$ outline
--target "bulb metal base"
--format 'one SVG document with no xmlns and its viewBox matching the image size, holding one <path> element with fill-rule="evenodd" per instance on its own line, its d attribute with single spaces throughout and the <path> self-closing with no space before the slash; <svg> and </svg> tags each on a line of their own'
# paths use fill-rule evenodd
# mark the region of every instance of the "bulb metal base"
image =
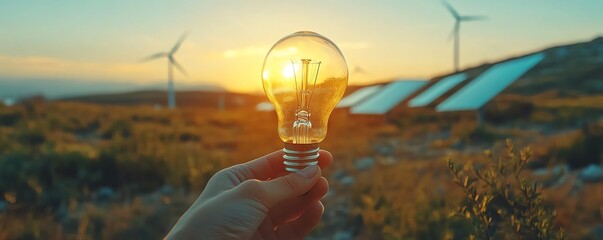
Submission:
<svg viewBox="0 0 603 240">
<path fill-rule="evenodd" d="M 285 153 L 283 157 L 286 170 L 290 172 L 296 172 L 308 166 L 314 165 L 318 164 L 319 150 L 318 144 L 297 144 L 285 143 L 284 153 Z"/>
</svg>

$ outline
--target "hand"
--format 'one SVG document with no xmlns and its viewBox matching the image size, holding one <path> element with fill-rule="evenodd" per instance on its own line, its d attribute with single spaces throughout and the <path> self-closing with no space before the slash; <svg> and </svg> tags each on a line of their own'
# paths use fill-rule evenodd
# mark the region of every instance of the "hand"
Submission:
<svg viewBox="0 0 603 240">
<path fill-rule="evenodd" d="M 319 200 L 328 192 L 328 182 L 321 174 L 321 169 L 329 166 L 332 161 L 332 155 L 328 152 L 321 149 L 318 161 L 318 166 L 311 166 L 295 173 L 289 173 L 285 171 L 283 161 L 283 151 L 278 151 L 246 163 L 233 166 L 222 170 L 214 175 L 209 181 L 206 187 L 199 197 L 178 221 L 165 239 L 302 239 L 317 225 L 325 208 Z"/>
</svg>

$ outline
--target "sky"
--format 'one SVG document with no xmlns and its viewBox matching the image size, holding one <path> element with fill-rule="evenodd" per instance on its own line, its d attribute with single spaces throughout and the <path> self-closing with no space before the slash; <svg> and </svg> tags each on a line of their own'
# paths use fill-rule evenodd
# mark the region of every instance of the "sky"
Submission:
<svg viewBox="0 0 603 240">
<path fill-rule="evenodd" d="M 175 57 L 188 72 L 188 76 L 175 74 L 176 86 L 217 85 L 231 91 L 258 93 L 262 91 L 261 70 L 263 60 L 270 47 L 282 37 L 300 30 L 314 31 L 327 37 L 338 45 L 346 58 L 350 72 L 349 84 L 357 85 L 403 78 L 425 79 L 452 72 L 452 42 L 449 37 L 455 21 L 439 0 L 399 0 L 385 1 L 329 0 L 282 1 L 274 0 L 233 0 L 199 1 L 119 0 L 89 1 L 73 0 L 51 1 L 8 0 L 0 2 L 0 88 L 16 88 L 16 83 L 30 83 L 17 88 L 26 88 L 42 81 L 60 80 L 66 90 L 73 84 L 85 84 L 102 83 L 132 86 L 165 82 L 167 77 L 167 61 L 159 60 L 141 63 L 140 58 L 169 49 L 184 32 L 190 32 Z M 590 40 L 603 34 L 602 0 L 507 0 L 503 1 L 451 0 L 450 4 L 462 15 L 486 15 L 488 20 L 463 23 L 461 30 L 461 68 L 492 62 L 558 45 Z"/>
</svg>

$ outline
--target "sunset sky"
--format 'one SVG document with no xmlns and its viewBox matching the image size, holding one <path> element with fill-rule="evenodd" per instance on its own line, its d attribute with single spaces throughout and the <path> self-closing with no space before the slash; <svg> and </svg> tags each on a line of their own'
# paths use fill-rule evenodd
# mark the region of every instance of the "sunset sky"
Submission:
<svg viewBox="0 0 603 240">
<path fill-rule="evenodd" d="M 13 1 L 0 1 L 0 82 L 15 81 L 22 79 L 117 82 L 140 84 L 163 82 L 167 75 L 166 62 L 162 60 L 140 63 L 139 59 L 157 52 L 169 50 L 183 32 L 190 31 L 189 35 L 176 55 L 176 59 L 188 70 L 189 76 L 176 75 L 176 84 L 203 85 L 219 85 L 231 91 L 248 92 L 261 92 L 260 73 L 264 56 L 272 45 L 283 36 L 299 30 L 315 31 L 333 40 L 341 49 L 347 60 L 350 71 L 350 84 L 362 84 L 399 78 L 428 78 L 452 71 L 452 43 L 448 38 L 455 22 L 439 0 L 407 0 L 377 1 L 335 0 L 279 1 L 275 0 L 245 1 L 222 0 L 218 1 L 153 1 L 149 0 L 107 1 Z M 464 23 L 461 29 L 461 67 L 467 67 L 557 45 L 590 40 L 603 34 L 603 0 L 509 0 L 499 1 L 457 0 L 449 2 L 463 15 L 486 15 L 489 20 Z"/>
</svg>

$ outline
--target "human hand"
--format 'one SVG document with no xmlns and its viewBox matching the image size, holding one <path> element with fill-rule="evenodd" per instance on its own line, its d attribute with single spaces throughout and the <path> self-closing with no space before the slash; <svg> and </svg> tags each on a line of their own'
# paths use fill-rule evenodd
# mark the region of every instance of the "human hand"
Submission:
<svg viewBox="0 0 603 240">
<path fill-rule="evenodd" d="M 328 191 L 328 182 L 321 174 L 321 169 L 329 166 L 332 161 L 332 155 L 327 151 L 321 150 L 318 160 L 318 166 L 311 166 L 295 173 L 289 173 L 284 169 L 283 158 L 283 151 L 277 151 L 249 162 L 224 169 L 215 174 L 209 181 L 206 187 L 199 197 L 178 221 L 165 239 L 302 239 L 317 225 L 322 215 L 324 208 L 320 200 Z"/>
</svg>

